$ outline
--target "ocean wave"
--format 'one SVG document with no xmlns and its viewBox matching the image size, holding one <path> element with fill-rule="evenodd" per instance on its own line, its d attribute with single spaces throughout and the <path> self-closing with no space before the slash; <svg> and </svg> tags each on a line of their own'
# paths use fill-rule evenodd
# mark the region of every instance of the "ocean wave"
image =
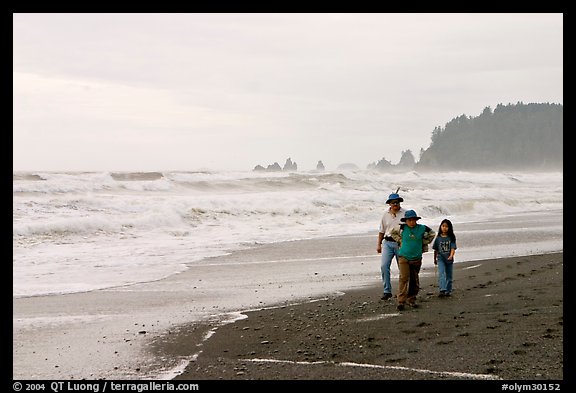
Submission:
<svg viewBox="0 0 576 393">
<path fill-rule="evenodd" d="M 36 174 L 32 173 L 25 173 L 21 174 L 13 174 L 13 181 L 31 181 L 46 180 L 46 179 Z"/>
<path fill-rule="evenodd" d="M 128 278 L 132 282 L 153 279 L 185 268 L 187 264 L 198 263 L 204 258 L 251 245 L 310 238 L 376 232 L 388 195 L 398 189 L 404 199 L 403 208 L 416 210 L 422 218 L 421 222 L 436 230 L 442 218 L 451 218 L 462 241 L 460 250 L 466 250 L 466 244 L 481 247 L 485 239 L 504 236 L 511 242 L 529 232 L 531 240 L 543 234 L 558 243 L 562 235 L 563 185 L 562 173 L 468 173 L 462 172 L 427 174 L 412 172 L 402 174 L 372 173 L 367 171 L 314 173 L 178 172 L 126 172 L 124 176 L 114 178 L 113 172 L 56 173 L 52 172 L 15 173 L 13 184 L 13 262 L 15 293 L 38 293 L 54 291 L 55 285 L 63 291 L 116 285 Z M 479 220 L 486 225 L 476 230 Z"/>
<path fill-rule="evenodd" d="M 89 192 L 106 192 L 118 190 L 126 192 L 133 191 L 148 191 L 191 190 L 201 192 L 253 192 L 312 189 L 318 187 L 326 187 L 347 185 L 352 187 L 357 182 L 340 173 L 305 173 L 301 174 L 287 173 L 261 175 L 243 172 L 201 172 L 89 172 L 67 173 L 13 173 L 13 192 L 16 196 L 29 193 L 46 194 L 59 194 Z"/>
<path fill-rule="evenodd" d="M 160 179 L 164 177 L 163 173 L 159 172 L 113 172 L 109 174 L 114 180 L 119 181 L 152 181 Z"/>
<path fill-rule="evenodd" d="M 295 237 L 300 233 L 321 231 L 330 226 L 363 225 L 369 230 L 369 223 L 376 222 L 386 207 L 385 202 L 388 194 L 399 188 L 405 200 L 403 207 L 416 210 L 425 220 L 451 216 L 477 216 L 503 214 L 511 212 L 541 211 L 562 209 L 563 197 L 562 176 L 554 178 L 542 175 L 502 174 L 458 174 L 421 177 L 411 172 L 402 177 L 367 173 L 342 174 L 338 173 L 318 173 L 255 175 L 244 173 L 174 172 L 128 172 L 124 178 L 129 180 L 114 180 L 111 173 L 51 174 L 39 174 L 45 181 L 14 180 L 13 235 L 20 236 L 81 234 L 105 232 L 137 231 L 148 232 L 152 229 L 166 233 L 192 233 L 195 229 L 209 227 L 232 227 L 245 232 L 246 241 L 253 241 L 259 230 L 274 232 L 279 230 L 292 232 Z"/>
</svg>

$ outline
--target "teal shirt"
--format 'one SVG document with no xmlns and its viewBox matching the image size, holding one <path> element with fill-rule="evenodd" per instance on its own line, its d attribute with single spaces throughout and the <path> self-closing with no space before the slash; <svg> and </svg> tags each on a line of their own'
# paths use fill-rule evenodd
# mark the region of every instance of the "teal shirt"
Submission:
<svg viewBox="0 0 576 393">
<path fill-rule="evenodd" d="M 401 245 L 397 254 L 409 260 L 416 260 L 422 258 L 423 248 L 423 237 L 427 227 L 421 224 L 416 224 L 415 228 L 411 228 L 407 225 L 404 225 L 402 232 L 402 240 Z"/>
</svg>

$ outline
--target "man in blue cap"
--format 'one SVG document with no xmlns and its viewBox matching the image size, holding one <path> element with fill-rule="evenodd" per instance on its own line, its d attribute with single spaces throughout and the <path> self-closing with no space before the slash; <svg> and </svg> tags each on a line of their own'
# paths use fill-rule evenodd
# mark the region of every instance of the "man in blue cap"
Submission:
<svg viewBox="0 0 576 393">
<path fill-rule="evenodd" d="M 405 213 L 405 209 L 402 208 L 400 204 L 404 199 L 396 193 L 391 193 L 386 202 L 390 206 L 383 215 L 379 227 L 377 252 L 382 254 L 381 263 L 381 273 L 384 286 L 382 300 L 387 300 L 392 298 L 392 290 L 390 276 L 390 268 L 393 257 L 395 257 L 398 264 L 398 244 L 391 236 L 391 229 L 398 228 Z"/>
</svg>

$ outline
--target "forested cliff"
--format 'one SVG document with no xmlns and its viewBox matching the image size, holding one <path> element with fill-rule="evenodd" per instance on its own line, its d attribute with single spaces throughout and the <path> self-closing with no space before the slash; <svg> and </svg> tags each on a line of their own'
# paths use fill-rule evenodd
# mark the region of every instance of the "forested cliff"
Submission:
<svg viewBox="0 0 576 393">
<path fill-rule="evenodd" d="M 516 104 L 503 105 L 499 103 L 493 111 L 489 106 L 477 117 L 458 116 L 447 123 L 444 128 L 436 127 L 432 133 L 430 148 L 421 151 L 419 160 L 415 165 L 416 170 L 463 170 L 506 169 L 557 169 L 563 166 L 563 106 L 559 104 L 539 103 L 524 104 L 520 102 Z"/>
</svg>

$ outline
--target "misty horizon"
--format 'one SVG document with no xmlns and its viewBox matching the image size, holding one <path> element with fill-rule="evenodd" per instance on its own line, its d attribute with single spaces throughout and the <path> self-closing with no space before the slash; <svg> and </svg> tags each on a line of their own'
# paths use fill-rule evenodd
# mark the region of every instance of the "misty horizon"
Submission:
<svg viewBox="0 0 576 393">
<path fill-rule="evenodd" d="M 13 170 L 97 170 L 185 170 L 208 168 L 215 170 L 247 169 L 291 158 L 302 168 L 314 169 L 319 159 L 330 169 L 349 162 L 361 168 L 384 157 L 396 164 L 404 150 L 411 150 L 416 158 L 420 149 L 429 147 L 433 130 L 460 115 L 478 116 L 485 107 L 513 103 L 563 103 L 563 13 L 405 14 L 333 14 L 329 13 L 299 14 L 106 14 L 36 14 L 13 13 Z"/>
</svg>

